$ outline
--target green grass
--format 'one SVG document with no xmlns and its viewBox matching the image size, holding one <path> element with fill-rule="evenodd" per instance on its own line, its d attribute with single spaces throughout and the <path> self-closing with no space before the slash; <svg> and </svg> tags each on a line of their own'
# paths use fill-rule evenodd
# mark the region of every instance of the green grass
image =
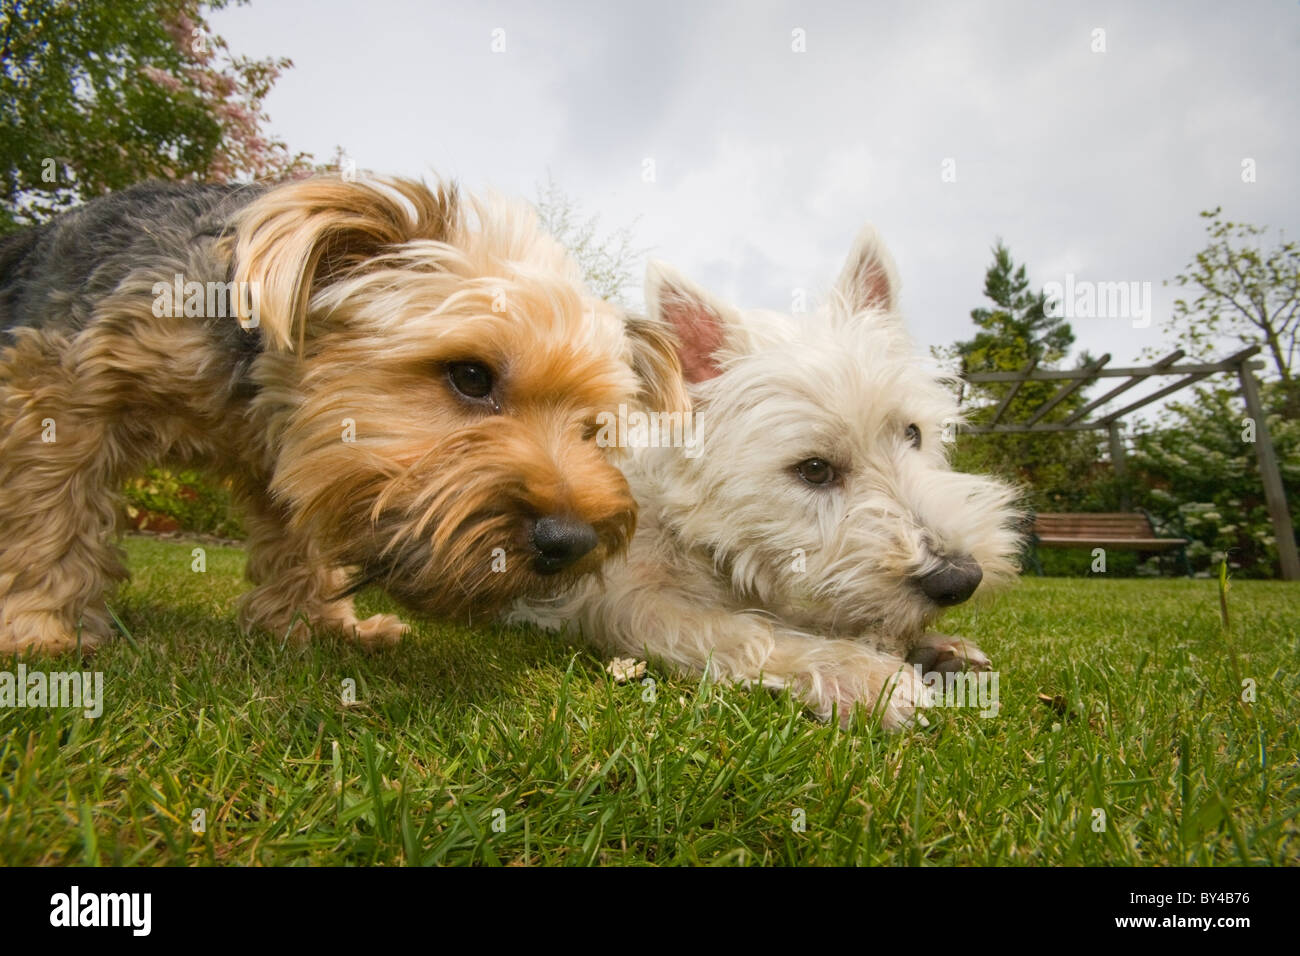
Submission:
<svg viewBox="0 0 1300 956">
<path fill-rule="evenodd" d="M 660 677 L 653 703 L 639 684 L 615 685 L 580 642 L 522 628 L 444 626 L 423 621 L 397 650 L 369 656 L 338 640 L 295 650 L 265 636 L 242 635 L 233 623 L 232 602 L 241 589 L 242 552 L 208 546 L 206 574 L 191 572 L 190 544 L 133 539 L 128 544 L 134 579 L 113 604 L 133 638 L 108 645 L 87 666 L 104 671 L 107 702 L 98 720 L 71 710 L 0 709 L 0 860 L 10 864 L 625 864 L 722 863 L 807 864 L 1295 864 L 1300 856 L 1300 776 L 1298 769 L 1300 586 L 1236 581 L 1229 595 L 1237 666 L 1257 687 L 1257 702 L 1245 705 L 1221 628 L 1216 581 L 1028 579 L 1002 597 L 952 613 L 944 629 L 977 639 L 999 666 L 1001 713 L 987 720 L 966 709 L 931 710 L 929 728 L 887 735 L 862 720 L 849 733 L 805 719 L 790 698 Z M 367 613 L 387 608 L 384 597 L 367 593 L 360 602 Z M 206 812 L 206 833 L 190 830 L 195 809 Z M 351 679 L 358 703 L 343 704 L 344 681 Z"/>
</svg>

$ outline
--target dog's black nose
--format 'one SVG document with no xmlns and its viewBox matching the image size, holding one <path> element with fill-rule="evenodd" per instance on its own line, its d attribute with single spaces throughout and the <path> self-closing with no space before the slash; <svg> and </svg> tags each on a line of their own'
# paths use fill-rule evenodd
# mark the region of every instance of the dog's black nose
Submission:
<svg viewBox="0 0 1300 956">
<path fill-rule="evenodd" d="M 947 555 L 938 568 L 914 579 L 918 586 L 930 599 L 941 606 L 952 606 L 967 600 L 974 592 L 982 579 L 982 571 L 978 563 L 969 555 Z"/>
<path fill-rule="evenodd" d="M 537 552 L 533 562 L 534 570 L 542 574 L 553 574 L 565 569 L 593 550 L 598 545 L 598 537 L 594 528 L 582 521 L 567 517 L 548 516 L 535 521 L 530 541 Z"/>
</svg>

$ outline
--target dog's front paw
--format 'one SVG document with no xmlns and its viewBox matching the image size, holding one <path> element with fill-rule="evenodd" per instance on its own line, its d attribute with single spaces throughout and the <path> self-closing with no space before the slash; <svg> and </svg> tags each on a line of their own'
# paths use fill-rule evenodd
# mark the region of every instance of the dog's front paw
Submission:
<svg viewBox="0 0 1300 956">
<path fill-rule="evenodd" d="M 828 719 L 834 706 L 841 726 L 847 728 L 851 722 L 855 707 L 860 706 L 868 713 L 879 713 L 881 726 L 888 730 L 897 730 L 918 722 L 917 710 L 932 704 L 932 692 L 924 683 L 914 668 L 898 662 L 888 664 L 873 662 L 863 669 L 821 675 L 824 696 L 820 708 L 822 719 Z"/>
<path fill-rule="evenodd" d="M 377 614 L 365 619 L 357 621 L 353 624 L 351 632 L 348 636 L 355 640 L 364 649 L 372 651 L 396 645 L 408 631 L 408 626 L 395 615 L 387 614 Z"/>
<path fill-rule="evenodd" d="M 902 667 L 887 680 L 873 707 L 881 712 L 881 725 L 887 730 L 897 730 L 920 723 L 924 726 L 926 721 L 916 712 L 921 708 L 929 706 L 933 703 L 933 693 L 925 684 L 912 667 Z"/>
<path fill-rule="evenodd" d="M 9 607 L 0 608 L 0 654 L 21 654 L 58 655 L 77 650 L 88 653 L 108 639 L 111 633 L 105 611 L 87 609 L 75 624 L 68 620 L 68 615 L 43 611 L 13 611 L 23 596 L 11 597 Z"/>
<path fill-rule="evenodd" d="M 925 635 L 913 648 L 908 658 L 909 663 L 918 664 L 924 673 L 939 672 L 939 673 L 972 671 L 976 672 L 987 671 L 992 668 L 991 660 L 977 645 L 967 639 L 934 633 Z"/>
<path fill-rule="evenodd" d="M 365 619 L 358 619 L 349 600 L 313 608 L 309 613 L 284 602 L 282 595 L 271 589 L 258 589 L 245 596 L 241 604 L 239 619 L 243 628 L 264 630 L 297 646 L 307 645 L 315 635 L 337 634 L 369 651 L 390 647 L 398 643 L 408 628 L 396 615 L 377 614 Z"/>
</svg>

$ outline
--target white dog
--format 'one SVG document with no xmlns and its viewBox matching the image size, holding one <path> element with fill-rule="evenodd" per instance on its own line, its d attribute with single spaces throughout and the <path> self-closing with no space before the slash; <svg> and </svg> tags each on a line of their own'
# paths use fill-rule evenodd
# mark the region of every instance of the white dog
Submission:
<svg viewBox="0 0 1300 956">
<path fill-rule="evenodd" d="M 884 726 L 905 724 L 927 697 L 919 672 L 989 667 L 988 659 L 971 643 L 926 631 L 940 612 L 985 586 L 1014 576 L 1019 545 L 1013 489 L 989 479 L 951 471 L 943 444 L 960 417 L 946 380 L 916 357 L 896 311 L 898 282 L 891 258 L 870 227 L 857 239 L 830 302 L 817 313 L 799 318 L 738 310 L 715 299 L 663 264 L 651 264 L 647 280 L 647 310 L 675 330 L 693 401 L 697 448 L 635 448 L 624 468 L 640 506 L 639 526 L 626 557 L 606 565 L 603 582 L 589 582 L 559 601 L 529 604 L 519 616 L 550 627 L 576 622 L 586 637 L 607 652 L 636 654 L 686 672 L 709 672 L 717 679 L 791 690 L 818 717 L 848 720 L 856 703 L 879 708 Z"/>
</svg>

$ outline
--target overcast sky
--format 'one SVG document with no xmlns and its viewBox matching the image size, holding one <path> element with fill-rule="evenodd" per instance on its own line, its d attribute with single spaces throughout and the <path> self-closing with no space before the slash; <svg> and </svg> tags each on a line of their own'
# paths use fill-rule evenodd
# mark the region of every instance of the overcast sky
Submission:
<svg viewBox="0 0 1300 956">
<path fill-rule="evenodd" d="M 237 54 L 290 56 L 294 62 L 266 103 L 274 134 L 324 160 L 341 144 L 362 168 L 398 174 L 455 176 L 466 184 L 534 197 L 548 170 L 559 186 L 611 226 L 634 224 L 636 242 L 739 305 L 790 310 L 794 289 L 828 290 L 857 229 L 868 220 L 879 227 L 901 267 L 903 308 L 922 347 L 968 337 L 994 239 L 1004 238 L 1037 287 L 1050 282 L 1151 282 L 1153 314 L 1149 329 L 1134 328 L 1133 318 L 1075 317 L 1078 346 L 1125 364 L 1169 340 L 1170 280 L 1204 243 L 1198 210 L 1221 205 L 1230 217 L 1299 233 L 1300 3 L 790 3 L 474 3 L 257 0 L 211 18 Z M 1254 182 L 1243 182 L 1244 160 L 1253 160 Z"/>
</svg>

